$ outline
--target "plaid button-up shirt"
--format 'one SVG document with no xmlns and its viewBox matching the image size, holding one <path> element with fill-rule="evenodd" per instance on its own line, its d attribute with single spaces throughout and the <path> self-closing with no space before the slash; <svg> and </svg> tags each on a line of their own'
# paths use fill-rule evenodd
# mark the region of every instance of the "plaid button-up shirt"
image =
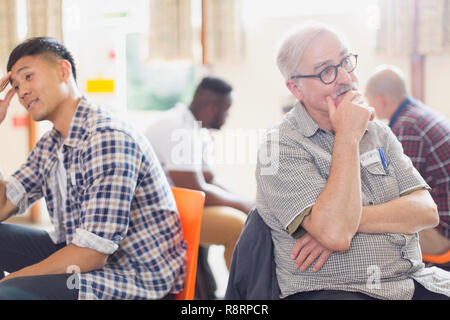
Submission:
<svg viewBox="0 0 450 320">
<path fill-rule="evenodd" d="M 440 222 L 437 228 L 443 236 L 450 238 L 450 121 L 442 115 L 424 105 L 419 101 L 411 98 L 407 98 L 401 103 L 391 119 L 389 125 L 394 133 L 402 144 L 405 154 L 410 157 L 414 165 L 431 188 L 431 194 L 438 207 L 440 218 Z"/>
<path fill-rule="evenodd" d="M 277 276 L 281 292 L 281 298 L 300 292 L 319 290 L 336 290 L 360 292 L 379 299 L 411 299 L 414 292 L 413 278 L 429 290 L 450 296 L 450 273 L 437 268 L 424 268 L 417 234 L 376 234 L 356 233 L 352 240 L 350 249 L 344 252 L 333 252 L 318 273 L 312 271 L 313 264 L 305 271 L 295 268 L 290 253 L 296 241 L 288 232 L 288 227 L 296 217 L 314 204 L 326 185 L 330 170 L 334 140 L 334 134 L 319 127 L 299 102 L 290 113 L 286 115 L 281 124 L 269 130 L 266 140 L 260 148 L 256 172 L 257 188 L 256 206 L 265 223 L 271 228 Z M 380 157 L 363 157 L 371 161 L 361 162 L 361 182 L 363 206 L 375 205 L 387 202 L 415 190 L 428 187 L 409 159 L 403 154 L 401 145 L 388 127 L 380 122 L 371 121 L 360 143 L 361 158 L 365 155 L 377 155 L 381 149 L 385 157 L 384 163 Z"/>
<path fill-rule="evenodd" d="M 7 197 L 23 212 L 37 199 L 45 198 L 52 223 L 55 229 L 51 236 L 54 243 L 74 244 L 81 247 L 87 247 L 109 255 L 106 264 L 102 269 L 79 274 L 79 299 L 158 299 L 169 293 L 179 292 L 183 287 L 185 254 L 186 250 L 179 217 L 171 190 L 160 165 L 147 141 L 125 124 L 113 118 L 105 111 L 93 105 L 83 97 L 72 120 L 68 137 L 64 139 L 54 128 L 39 140 L 26 162 L 12 177 L 7 186 Z"/>
</svg>

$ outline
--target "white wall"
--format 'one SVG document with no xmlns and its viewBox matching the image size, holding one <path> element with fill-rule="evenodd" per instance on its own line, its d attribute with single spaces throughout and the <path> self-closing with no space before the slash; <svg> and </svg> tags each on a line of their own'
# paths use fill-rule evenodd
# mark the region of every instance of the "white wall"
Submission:
<svg viewBox="0 0 450 320">
<path fill-rule="evenodd" d="M 425 70 L 425 89 L 424 100 L 428 105 L 442 113 L 450 119 L 450 104 L 448 96 L 448 93 L 450 89 L 450 53 L 441 55 L 430 55 L 426 57 Z"/>
<path fill-rule="evenodd" d="M 0 126 L 0 164 L 6 176 L 11 175 L 14 171 L 18 169 L 20 164 L 24 161 L 28 153 L 28 130 L 24 127 L 13 127 L 13 121 L 14 117 L 22 117 L 26 115 L 26 111 L 17 101 L 15 96 L 9 108 L 9 111 L 5 120 Z"/>
</svg>

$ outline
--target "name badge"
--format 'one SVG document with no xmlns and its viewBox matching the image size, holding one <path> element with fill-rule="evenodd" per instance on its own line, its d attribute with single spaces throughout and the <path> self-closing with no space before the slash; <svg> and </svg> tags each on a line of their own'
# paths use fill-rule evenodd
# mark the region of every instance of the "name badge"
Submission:
<svg viewBox="0 0 450 320">
<path fill-rule="evenodd" d="M 380 154 L 378 149 L 374 149 L 374 150 L 366 152 L 366 153 L 360 155 L 360 159 L 361 165 L 365 167 L 373 163 L 380 162 L 381 160 Z"/>
</svg>

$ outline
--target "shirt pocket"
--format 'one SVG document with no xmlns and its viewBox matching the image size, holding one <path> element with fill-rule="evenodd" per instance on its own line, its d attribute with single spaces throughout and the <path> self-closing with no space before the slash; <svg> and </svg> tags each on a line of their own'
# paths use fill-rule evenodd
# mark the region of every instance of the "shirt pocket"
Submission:
<svg viewBox="0 0 450 320">
<path fill-rule="evenodd" d="M 391 171 L 388 163 L 386 169 L 382 163 L 383 162 L 375 162 L 363 167 L 361 176 L 361 180 L 363 191 L 369 199 L 369 203 L 374 205 L 386 202 L 394 199 L 399 197 L 399 189 L 397 180 L 395 176 Z"/>
<path fill-rule="evenodd" d="M 376 163 L 372 163 L 366 166 L 367 171 L 371 174 L 374 175 L 378 175 L 383 176 L 388 175 L 388 173 L 381 162 L 374 162 Z"/>
</svg>

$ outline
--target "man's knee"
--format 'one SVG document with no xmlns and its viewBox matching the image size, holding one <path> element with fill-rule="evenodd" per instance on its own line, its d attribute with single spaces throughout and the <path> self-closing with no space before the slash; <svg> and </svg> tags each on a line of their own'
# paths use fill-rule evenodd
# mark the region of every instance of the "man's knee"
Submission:
<svg viewBox="0 0 450 320">
<path fill-rule="evenodd" d="M 0 238 L 3 235 L 7 234 L 10 230 L 10 225 L 8 223 L 0 222 Z"/>
</svg>

